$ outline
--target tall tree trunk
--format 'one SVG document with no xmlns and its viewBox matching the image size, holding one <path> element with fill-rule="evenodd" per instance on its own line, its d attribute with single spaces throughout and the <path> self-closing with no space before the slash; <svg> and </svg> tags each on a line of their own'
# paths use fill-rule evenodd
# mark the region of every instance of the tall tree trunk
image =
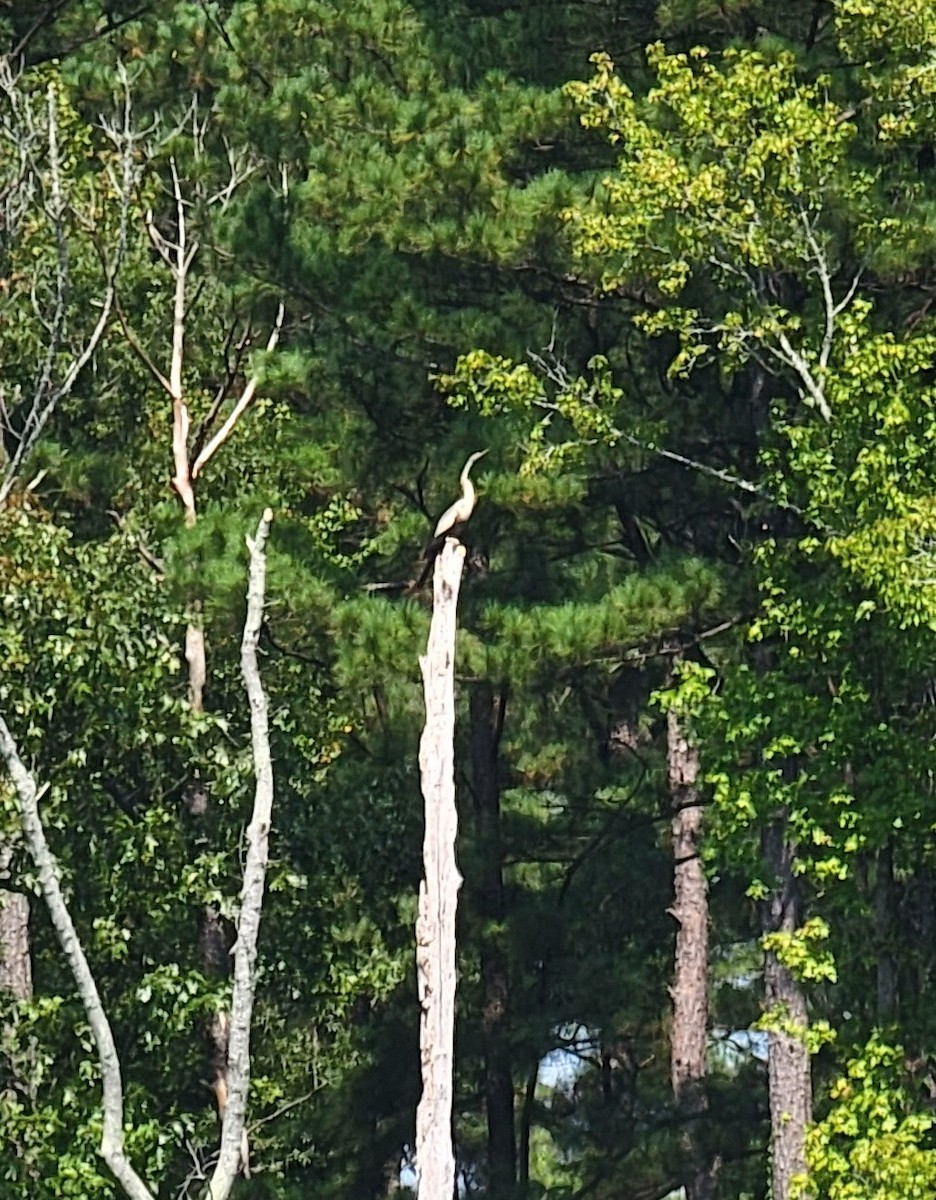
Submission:
<svg viewBox="0 0 936 1200">
<path fill-rule="evenodd" d="M 8 888 L 13 851 L 11 846 L 5 845 L 0 848 L 0 992 L 9 995 L 18 1000 L 29 1000 L 32 995 L 32 983 L 29 929 L 30 906 L 28 897 L 25 893 Z"/>
<path fill-rule="evenodd" d="M 13 848 L 10 843 L 0 846 L 0 996 L 22 1001 L 31 999 L 33 992 L 29 928 L 30 904 L 28 894 L 9 888 Z M 10 1048 L 5 1056 L 11 1089 L 14 1081 L 32 1092 L 32 1085 L 29 1081 L 33 1059 L 32 1048 L 16 1038 L 14 1025 L 12 1021 L 4 1030 L 5 1040 Z"/>
<path fill-rule="evenodd" d="M 455 705 L 454 683 L 457 603 L 465 555 L 464 546 L 448 538 L 434 564 L 433 610 L 427 652 L 420 659 L 426 706 L 426 721 L 419 749 L 421 784 L 425 805 L 424 878 L 420 886 L 416 934 L 417 985 L 421 1011 L 420 1032 L 422 1094 L 417 1108 L 415 1150 L 420 1200 L 447 1200 L 455 1194 L 455 1160 L 452 1135 L 456 977 L 456 945 L 455 924 L 460 877 L 455 856 L 458 820 L 455 799 L 454 758 Z"/>
<path fill-rule="evenodd" d="M 509 1030 L 509 970 L 503 923 L 505 915 L 498 773 L 498 754 L 505 713 L 506 693 L 496 693 L 489 682 L 474 684 L 470 695 L 471 753 L 475 813 L 480 872 L 475 891 L 477 907 L 482 925 L 480 938 L 485 1102 L 486 1106 L 489 1191 L 494 1200 L 513 1195 L 516 1184 L 516 1147 L 513 1082 Z"/>
<path fill-rule="evenodd" d="M 676 712 L 669 710 L 667 724 L 667 766 L 672 809 L 672 839 L 674 863 L 674 901 L 671 911 L 677 923 L 672 991 L 673 1013 L 671 1041 L 671 1080 L 676 1107 L 688 1122 L 685 1143 L 692 1169 L 686 1181 L 686 1200 L 713 1200 L 721 1158 L 706 1151 L 700 1123 L 708 1105 L 704 1085 L 708 1023 L 708 889 L 700 854 L 702 810 L 696 785 L 699 767 L 698 752 L 685 735 Z"/>
<path fill-rule="evenodd" d="M 784 1028 L 771 1030 L 768 1035 L 768 1078 L 771 1121 L 771 1167 L 773 1200 L 791 1200 L 793 1178 L 806 1171 L 805 1132 L 811 1118 L 811 1079 L 809 1054 L 805 1042 L 808 1018 L 805 996 L 799 982 L 779 960 L 774 952 L 768 950 L 764 956 L 765 1010 Z M 762 846 L 765 860 L 773 878 L 773 887 L 763 906 L 762 925 L 764 933 L 793 933 L 800 923 L 800 900 L 793 872 L 795 853 L 787 838 L 787 812 L 783 810 L 777 813 L 763 834 Z"/>
</svg>

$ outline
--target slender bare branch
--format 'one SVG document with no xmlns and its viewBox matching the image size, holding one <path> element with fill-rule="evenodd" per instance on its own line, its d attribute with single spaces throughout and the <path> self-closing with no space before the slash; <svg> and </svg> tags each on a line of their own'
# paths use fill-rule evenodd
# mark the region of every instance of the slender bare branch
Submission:
<svg viewBox="0 0 936 1200">
<path fill-rule="evenodd" d="M 233 362 L 230 357 L 236 327 L 233 322 L 227 332 L 223 353 L 225 362 L 225 377 L 217 388 L 208 411 L 199 422 L 191 441 L 191 453 L 197 458 L 204 444 L 206 438 L 230 392 L 239 371 L 242 360 L 253 333 L 250 323 L 248 321 L 234 349 Z"/>
<path fill-rule="evenodd" d="M 58 865 L 46 839 L 39 809 L 39 800 L 49 785 L 38 790 L 35 780 L 22 761 L 15 741 L 4 719 L 0 715 L 0 751 L 15 790 L 25 840 L 36 868 L 39 884 L 61 947 L 74 979 L 96 1046 L 103 1090 L 103 1127 L 100 1152 L 115 1178 L 131 1200 L 154 1200 L 153 1194 L 133 1168 L 124 1152 L 124 1110 L 120 1062 L 112 1031 L 93 976 L 64 897 Z"/>
<path fill-rule="evenodd" d="M 248 1173 L 246 1146 L 246 1113 L 250 1066 L 250 1035 L 256 979 L 256 958 L 268 856 L 268 839 L 271 826 L 274 784 L 269 737 L 268 705 L 259 672 L 257 651 L 265 604 L 266 543 L 273 513 L 266 508 L 253 539 L 248 539 L 250 558 L 247 609 L 241 648 L 242 676 L 250 705 L 252 748 L 255 777 L 255 793 L 252 817 L 247 832 L 247 842 L 236 943 L 233 950 L 234 976 L 228 1049 L 228 1096 L 222 1124 L 220 1155 L 207 1190 L 212 1200 L 225 1200 L 240 1170 Z"/>
<path fill-rule="evenodd" d="M 801 209 L 800 217 L 807 243 L 812 254 L 814 262 L 814 272 L 818 276 L 822 293 L 824 314 L 824 330 L 819 355 L 819 366 L 824 369 L 827 365 L 831 354 L 835 330 L 835 305 L 827 259 L 817 240 L 808 214 Z"/>
<path fill-rule="evenodd" d="M 247 383 L 241 396 L 236 403 L 222 426 L 199 453 L 191 469 L 192 479 L 196 477 L 218 449 L 230 436 L 243 413 L 253 400 L 258 384 L 258 377 L 255 373 Z M 266 351 L 271 352 L 277 345 L 284 318 L 285 310 L 282 301 L 279 306 L 275 322 L 267 342 Z"/>
<path fill-rule="evenodd" d="M 257 171 L 259 165 L 242 150 L 235 150 L 225 138 L 224 143 L 230 171 L 228 180 L 224 185 L 207 198 L 207 204 L 212 205 L 218 204 L 222 209 L 226 208 L 237 188 Z"/>
<path fill-rule="evenodd" d="M 864 273 L 864 265 L 858 268 L 852 279 L 848 289 L 842 299 L 835 306 L 833 312 L 836 317 L 846 309 L 853 299 Z"/>
<path fill-rule="evenodd" d="M 55 302 L 53 318 L 45 324 L 49 334 L 42 365 L 25 420 L 19 432 L 16 447 L 5 468 L 0 486 L 0 506 L 4 503 L 14 485 L 20 466 L 33 449 L 59 402 L 70 394 L 78 378 L 98 348 L 109 322 L 115 300 L 117 275 L 126 252 L 129 206 L 136 174 L 134 159 L 135 138 L 131 127 L 131 100 L 126 73 L 121 73 L 125 96 L 120 129 L 104 128 L 120 152 L 121 168 L 117 241 L 109 265 L 105 265 L 105 286 L 97 321 L 58 382 L 53 381 L 55 365 L 64 344 L 68 312 L 69 258 L 65 223 L 67 206 L 62 187 L 61 158 L 58 142 L 58 115 L 54 88 L 50 85 L 47 95 L 49 197 L 44 209 L 53 229 L 56 243 Z M 9 81 L 5 78 L 1 83 L 6 91 Z"/>
<path fill-rule="evenodd" d="M 183 374 L 186 316 L 186 288 L 189 270 L 198 248 L 198 238 L 189 239 L 186 218 L 186 204 L 176 163 L 172 156 L 170 166 L 177 221 L 176 240 L 172 247 L 172 257 L 167 257 L 174 279 L 173 321 L 170 366 L 168 380 L 173 409 L 172 448 L 174 468 L 172 483 L 184 506 L 186 525 L 193 525 L 196 519 L 195 498 L 189 462 L 189 441 L 190 415 L 183 391 Z M 156 232 L 153 225 L 151 236 Z"/>
<path fill-rule="evenodd" d="M 764 500 L 780 508 L 795 514 L 809 524 L 831 534 L 834 530 L 820 524 L 801 507 L 772 493 L 757 483 L 728 471 L 646 441 L 617 427 L 613 426 L 608 429 L 608 438 L 624 441 L 642 451 L 671 461 Z M 528 356 L 542 374 L 559 388 L 564 390 L 572 386 L 572 380 L 564 363 L 547 348 L 541 354 L 528 350 Z M 549 413 L 559 413 L 559 406 L 546 398 L 534 401 L 537 407 Z M 594 396 L 586 398 L 591 407 L 598 408 Z M 596 444 L 597 439 L 579 440 L 582 445 Z"/>
<path fill-rule="evenodd" d="M 813 374 L 806 359 L 792 344 L 785 330 L 780 330 L 777 335 L 779 346 L 765 345 L 765 349 L 780 361 L 791 367 L 798 375 L 805 393 L 802 398 L 809 404 L 813 405 L 827 423 L 832 420 L 832 413 L 823 389 Z"/>
<path fill-rule="evenodd" d="M 147 368 L 153 377 L 168 394 L 172 396 L 172 387 L 169 381 L 152 359 L 149 354 L 128 322 L 121 306 L 116 302 L 115 310 L 122 330 L 130 347 Z"/>
<path fill-rule="evenodd" d="M 173 254 L 176 245 L 162 235 L 156 226 L 152 209 L 147 209 L 144 215 L 144 225 L 153 247 L 170 268 L 174 267 Z"/>
</svg>

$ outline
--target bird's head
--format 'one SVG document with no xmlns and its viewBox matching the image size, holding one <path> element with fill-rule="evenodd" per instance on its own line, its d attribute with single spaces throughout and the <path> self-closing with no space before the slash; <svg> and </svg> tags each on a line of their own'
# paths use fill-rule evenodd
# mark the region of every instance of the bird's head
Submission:
<svg viewBox="0 0 936 1200">
<path fill-rule="evenodd" d="M 481 451 L 473 453 L 468 459 L 463 469 L 463 477 L 466 478 L 475 462 L 488 453 L 488 449 L 487 448 Z"/>
</svg>

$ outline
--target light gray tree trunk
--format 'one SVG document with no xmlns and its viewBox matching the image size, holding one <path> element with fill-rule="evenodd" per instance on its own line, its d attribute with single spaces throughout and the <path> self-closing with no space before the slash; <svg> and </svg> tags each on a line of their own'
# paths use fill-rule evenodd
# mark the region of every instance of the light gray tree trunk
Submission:
<svg viewBox="0 0 936 1200">
<path fill-rule="evenodd" d="M 11 841 L 0 845 L 0 995 L 19 1001 L 30 1000 L 33 994 L 31 952 L 29 931 L 30 903 L 28 895 L 11 887 L 11 872 L 14 850 Z M 4 1039 L 8 1048 L 5 1055 L 9 1079 L 8 1086 L 0 1091 L 0 1095 L 15 1096 L 14 1083 L 32 1093 L 35 1084 L 32 1078 L 33 1054 L 31 1044 L 24 1045 L 16 1038 L 14 1022 L 8 1022 L 3 1029 Z"/>
<path fill-rule="evenodd" d="M 123 1088 L 119 1058 L 112 1030 L 102 1004 L 98 990 L 63 894 L 59 866 L 47 842 L 38 804 L 48 785 L 40 789 L 20 757 L 16 743 L 4 720 L 0 715 L 0 753 L 16 792 L 24 838 L 35 866 L 40 887 L 63 954 L 69 966 L 95 1041 L 102 1081 L 103 1117 L 100 1153 L 130 1200 L 153 1200 L 152 1194 L 125 1154 Z"/>
<path fill-rule="evenodd" d="M 256 781 L 253 815 L 248 829 L 237 943 L 234 948 L 234 982 L 228 1051 L 229 1094 L 223 1121 L 220 1154 L 206 1193 L 208 1200 L 226 1200 L 239 1172 L 246 1169 L 245 1120 L 250 1061 L 249 1042 L 256 973 L 257 941 L 262 908 L 273 797 L 273 775 L 268 733 L 267 703 L 260 679 L 256 651 L 263 616 L 265 589 L 264 545 L 273 514 L 265 511 L 254 540 L 250 540 L 250 576 L 247 612 L 242 647 L 242 673 L 250 704 L 253 759 Z M 126 1123 L 120 1059 L 110 1023 L 63 893 L 59 865 L 47 841 L 38 804 L 44 792 L 20 757 L 15 739 L 0 714 L 0 755 L 15 790 L 25 843 L 34 862 L 38 881 L 64 956 L 70 968 L 96 1046 L 102 1082 L 103 1116 L 100 1153 L 129 1200 L 155 1200 L 154 1195 L 126 1156 L 124 1139 Z"/>
<path fill-rule="evenodd" d="M 427 719 L 420 744 L 419 759 L 425 808 L 424 877 L 420 887 L 416 935 L 417 984 L 421 1011 L 420 1038 L 422 1093 L 416 1116 L 416 1160 L 419 1196 L 424 1200 L 451 1200 L 455 1186 L 455 1164 L 452 1137 L 456 971 L 455 919 L 461 878 L 455 856 L 457 825 L 454 772 L 455 701 L 454 682 L 457 603 L 465 552 L 459 541 L 448 538 L 434 564 L 433 612 L 426 655 L 419 658 L 424 686 Z"/>
</svg>

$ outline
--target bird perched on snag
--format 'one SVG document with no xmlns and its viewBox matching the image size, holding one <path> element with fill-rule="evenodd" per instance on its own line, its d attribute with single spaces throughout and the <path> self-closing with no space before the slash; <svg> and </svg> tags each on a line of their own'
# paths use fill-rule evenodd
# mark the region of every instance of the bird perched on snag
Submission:
<svg viewBox="0 0 936 1200">
<path fill-rule="evenodd" d="M 470 472 L 474 464 L 487 453 L 487 449 L 474 453 L 467 459 L 460 476 L 461 496 L 445 510 L 438 520 L 433 534 L 424 551 L 425 567 L 418 585 L 423 586 L 428 577 L 435 559 L 441 550 L 447 537 L 460 539 L 465 525 L 473 513 L 477 500 L 476 490 L 470 478 Z"/>
</svg>

